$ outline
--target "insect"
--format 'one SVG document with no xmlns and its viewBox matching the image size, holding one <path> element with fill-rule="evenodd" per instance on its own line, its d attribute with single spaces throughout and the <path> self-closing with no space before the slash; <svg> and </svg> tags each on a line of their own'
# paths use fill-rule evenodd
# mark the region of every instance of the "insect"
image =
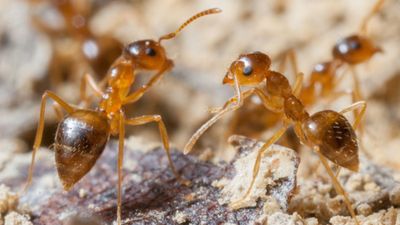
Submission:
<svg viewBox="0 0 400 225">
<path fill-rule="evenodd" d="M 226 113 L 240 108 L 243 104 L 243 100 L 255 94 L 259 96 L 263 104 L 267 109 L 281 114 L 282 126 L 259 150 L 254 164 L 252 180 L 243 197 L 236 202 L 231 203 L 231 208 L 236 208 L 249 195 L 259 171 L 261 158 L 264 152 L 283 135 L 290 125 L 293 125 L 296 135 L 302 143 L 311 148 L 316 152 L 331 178 L 337 193 L 343 195 L 348 209 L 353 218 L 357 218 L 356 217 L 347 194 L 337 179 L 329 166 L 327 159 L 335 164 L 353 171 L 358 171 L 359 166 L 357 137 L 354 131 L 359 124 L 366 110 L 366 103 L 363 101 L 356 102 L 347 108 L 339 112 L 328 110 L 321 111 L 310 115 L 297 97 L 300 91 L 302 83 L 302 73 L 298 74 L 293 89 L 290 85 L 286 77 L 280 73 L 270 70 L 271 62 L 270 58 L 266 54 L 259 52 L 240 55 L 238 59 L 233 62 L 223 80 L 224 84 L 232 85 L 235 90 L 235 96 L 228 100 L 225 104 L 213 117 L 200 127 L 190 139 L 184 149 L 185 155 L 189 153 L 200 136 Z M 342 114 L 357 109 L 361 108 L 352 126 Z M 257 87 L 253 87 L 262 83 L 266 81 L 265 91 Z M 240 87 L 247 86 L 254 88 L 241 92 Z"/>
<path fill-rule="evenodd" d="M 224 136 L 225 140 L 233 134 L 239 134 L 244 135 L 251 138 L 258 139 L 265 133 L 265 131 L 278 126 L 281 119 L 280 113 L 275 112 L 267 110 L 260 101 L 257 102 L 255 98 L 249 98 L 243 101 L 243 107 L 241 107 L 234 112 L 228 123 L 229 124 Z M 278 71 L 282 72 L 285 68 L 287 59 L 289 59 L 291 66 L 293 70 L 294 74 L 298 74 L 297 60 L 295 54 L 293 50 L 289 50 L 281 54 L 282 56 L 278 57 L 281 61 Z M 284 142 L 284 143 L 289 145 L 295 149 L 298 144 L 295 139 L 294 141 L 289 135 L 285 135 L 280 141 Z M 210 111 L 214 111 L 212 108 Z"/>
<path fill-rule="evenodd" d="M 308 81 L 303 90 L 300 96 L 300 98 L 305 105 L 311 105 L 315 103 L 318 97 L 330 97 L 334 99 L 343 95 L 347 92 L 335 92 L 334 90 L 343 78 L 345 74 L 344 72 L 340 77 L 336 76 L 338 69 L 339 69 L 346 65 L 350 68 L 353 81 L 353 93 L 355 101 L 361 100 L 363 99 L 359 80 L 354 66 L 368 61 L 377 53 L 382 51 L 382 49 L 374 44 L 372 40 L 367 35 L 367 26 L 372 17 L 381 9 L 384 2 L 384 0 L 378 0 L 371 10 L 363 20 L 361 24 L 359 33 L 350 35 L 338 41 L 332 49 L 332 54 L 333 58 L 329 61 L 316 64 L 312 71 Z"/>
<path fill-rule="evenodd" d="M 330 102 L 340 97 L 348 94 L 348 92 L 334 90 L 343 79 L 345 73 L 338 77 L 337 71 L 346 65 L 350 66 L 351 74 L 353 78 L 353 87 L 352 98 L 354 102 L 363 100 L 359 83 L 354 66 L 365 62 L 372 58 L 376 53 L 381 52 L 381 48 L 377 47 L 367 35 L 367 26 L 371 19 L 382 7 L 384 0 L 378 0 L 364 19 L 361 24 L 359 34 L 354 34 L 340 40 L 335 44 L 332 50 L 332 54 L 333 58 L 329 61 L 316 64 L 304 85 L 298 97 L 306 107 L 315 105 L 319 99 L 326 99 Z M 224 136 L 224 140 L 232 134 L 240 134 L 258 139 L 266 130 L 276 127 L 279 123 L 281 118 L 279 114 L 265 110 L 262 104 L 252 101 L 252 99 L 248 99 L 244 102 L 244 106 L 234 112 L 229 122 L 229 126 Z M 283 72 L 286 66 L 286 62 L 290 62 L 294 74 L 298 74 L 297 58 L 294 50 L 284 52 L 278 71 Z M 291 143 L 291 137 L 285 138 L 293 148 L 296 144 Z M 359 129 L 362 135 L 362 124 L 360 124 Z"/>
<path fill-rule="evenodd" d="M 33 22 L 36 27 L 50 38 L 53 48 L 52 62 L 50 62 L 49 74 L 51 74 L 50 79 L 51 85 L 56 86 L 64 81 L 73 81 L 79 79 L 75 74 L 82 74 L 82 71 L 87 71 L 98 76 L 105 74 L 113 62 L 119 55 L 122 48 L 122 44 L 110 35 L 95 35 L 91 30 L 89 26 L 89 22 L 94 12 L 94 5 L 88 1 L 60 0 L 50 0 L 49 3 L 61 16 L 65 25 L 58 29 L 51 27 L 35 16 L 33 18 Z"/>
<path fill-rule="evenodd" d="M 117 202 L 117 222 L 121 225 L 121 194 L 122 170 L 124 143 L 125 125 L 137 126 L 153 122 L 157 122 L 164 147 L 168 157 L 169 165 L 178 180 L 186 184 L 189 182 L 180 177 L 173 164 L 169 150 L 169 142 L 166 128 L 160 115 L 146 115 L 133 118 L 126 118 L 122 106 L 135 102 L 162 77 L 164 73 L 173 67 L 173 61 L 168 58 L 161 42 L 175 37 L 184 28 L 193 21 L 203 16 L 222 12 L 217 8 L 212 8 L 201 12 L 191 17 L 174 32 L 160 37 L 158 41 L 152 40 L 141 40 L 130 43 L 124 49 L 121 55 L 112 65 L 107 75 L 107 87 L 104 92 L 99 88 L 93 78 L 85 73 L 81 90 L 83 99 L 85 99 L 86 85 L 91 88 L 100 101 L 96 109 L 80 108 L 72 106 L 50 91 L 46 91 L 42 97 L 39 122 L 33 148 L 32 158 L 25 189 L 30 185 L 34 167 L 36 153 L 41 143 L 44 127 L 44 121 L 46 102 L 49 98 L 58 103 L 68 114 L 59 122 L 55 137 L 54 147 L 57 172 L 65 190 L 69 190 L 89 172 L 103 151 L 110 136 L 119 136 Z M 135 80 L 135 73 L 138 70 L 156 71 L 148 83 L 132 93 L 128 93 Z"/>
</svg>

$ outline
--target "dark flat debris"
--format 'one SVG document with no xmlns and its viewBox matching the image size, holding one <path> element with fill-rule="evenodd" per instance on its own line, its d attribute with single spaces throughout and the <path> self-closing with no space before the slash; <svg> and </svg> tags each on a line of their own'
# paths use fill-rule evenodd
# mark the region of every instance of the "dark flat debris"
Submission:
<svg viewBox="0 0 400 225">
<path fill-rule="evenodd" d="M 243 209 L 236 211 L 229 210 L 227 206 L 218 204 L 219 190 L 211 185 L 213 181 L 221 178 L 225 173 L 226 169 L 207 162 L 202 162 L 190 156 L 186 156 L 174 150 L 172 156 L 176 166 L 183 176 L 193 182 L 189 188 L 177 182 L 168 165 L 166 155 L 163 149 L 158 148 L 146 153 L 126 149 L 123 187 L 124 187 L 122 216 L 124 224 L 220 224 L 225 223 L 246 224 L 250 221 L 254 221 L 261 215 L 261 205 L 255 208 Z M 64 224 L 73 217 L 94 217 L 103 224 L 111 224 L 116 218 L 116 156 L 115 152 L 116 142 L 109 145 L 90 173 L 86 176 L 69 192 L 62 191 L 59 187 L 47 198 L 40 200 L 32 210 L 32 220 L 34 224 Z M 35 171 L 46 172 L 53 171 L 42 167 L 52 167 L 52 163 L 38 165 Z M 28 195 L 34 193 L 28 191 Z M 29 199 L 30 195 L 25 197 Z"/>
</svg>

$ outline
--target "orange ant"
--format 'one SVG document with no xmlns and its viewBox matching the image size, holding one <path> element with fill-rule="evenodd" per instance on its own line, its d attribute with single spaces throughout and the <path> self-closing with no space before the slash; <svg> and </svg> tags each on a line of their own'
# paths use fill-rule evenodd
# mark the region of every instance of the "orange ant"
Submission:
<svg viewBox="0 0 400 225">
<path fill-rule="evenodd" d="M 366 103 L 363 101 L 356 102 L 349 107 L 339 112 L 328 110 L 321 111 L 311 115 L 306 110 L 304 106 L 296 96 L 299 94 L 301 88 L 303 75 L 301 73 L 297 74 L 296 83 L 292 89 L 286 77 L 280 73 L 270 70 L 271 61 L 268 55 L 260 52 L 251 53 L 240 55 L 238 59 L 233 62 L 223 80 L 223 84 L 233 85 L 236 93 L 235 96 L 228 100 L 225 104 L 213 117 L 200 127 L 190 139 L 184 149 L 184 153 L 188 154 L 198 139 L 203 133 L 226 113 L 238 109 L 243 105 L 243 101 L 254 94 L 258 95 L 265 107 L 270 110 L 282 114 L 281 119 L 284 125 L 258 150 L 258 154 L 254 164 L 252 180 L 249 187 L 242 198 L 239 201 L 231 203 L 231 208 L 237 208 L 249 195 L 259 171 L 261 158 L 265 151 L 282 136 L 292 124 L 296 135 L 303 144 L 311 148 L 316 152 L 331 178 L 337 193 L 343 195 L 345 200 L 346 205 L 352 217 L 357 219 L 347 194 L 341 185 L 330 167 L 326 158 L 337 165 L 351 170 L 357 172 L 359 167 L 357 136 L 354 131 L 360 123 L 366 109 Z M 342 114 L 349 111 L 355 110 L 361 106 L 361 111 L 357 114 L 353 127 Z M 245 86 L 256 86 L 266 81 L 265 92 L 258 87 L 254 87 L 241 93 L 240 87 Z"/>
<path fill-rule="evenodd" d="M 232 117 L 228 123 L 228 127 L 227 131 L 224 136 L 224 139 L 226 139 L 233 134 L 239 134 L 247 136 L 256 139 L 260 138 L 263 133 L 270 128 L 272 128 L 279 124 L 281 117 L 280 113 L 275 112 L 267 110 L 266 111 L 264 106 L 258 102 L 252 101 L 255 100 L 250 98 L 243 101 L 243 107 L 242 107 L 235 111 Z M 297 59 L 294 50 L 290 50 L 281 54 L 283 55 L 279 69 L 280 72 L 284 71 L 286 64 L 287 58 L 289 58 L 294 74 L 298 74 Z M 285 137 L 282 141 L 286 144 L 292 145 L 295 144 L 291 141 L 289 136 Z M 213 112 L 214 108 L 209 111 Z M 278 58 L 282 58 L 279 55 Z M 295 146 L 291 146 L 295 148 Z"/>
<path fill-rule="evenodd" d="M 33 22 L 39 29 L 47 34 L 52 42 L 54 51 L 54 55 L 51 62 L 49 74 L 51 74 L 50 82 L 54 85 L 58 84 L 62 78 L 62 72 L 65 68 L 66 74 L 78 74 L 83 70 L 89 70 L 97 75 L 104 74 L 108 69 L 115 59 L 119 56 L 122 45 L 118 40 L 108 35 L 96 35 L 90 30 L 89 23 L 90 17 L 93 12 L 93 6 L 87 1 L 61 0 L 49 0 L 49 2 L 57 11 L 61 15 L 64 22 L 64 28 L 61 30 L 52 28 L 45 24 L 39 19 L 33 16 Z M 67 43 L 68 47 L 64 47 Z"/>
<path fill-rule="evenodd" d="M 361 24 L 359 34 L 354 34 L 339 40 L 333 47 L 332 52 L 333 60 L 317 64 L 314 68 L 310 76 L 308 84 L 304 88 L 300 96 L 305 105 L 310 105 L 314 103 L 318 96 L 326 97 L 331 95 L 334 99 L 346 93 L 344 92 L 339 92 L 335 93 L 334 89 L 340 82 L 342 80 L 345 73 L 343 73 L 341 77 L 335 77 L 338 69 L 345 65 L 350 66 L 353 82 L 353 97 L 355 101 L 363 99 L 360 87 L 360 83 L 357 75 L 354 66 L 369 61 L 377 52 L 382 52 L 381 48 L 376 46 L 371 39 L 367 37 L 367 26 L 372 17 L 381 9 L 384 2 L 384 0 L 378 0 L 375 4 L 372 9 L 363 20 Z M 317 93 L 317 89 L 319 86 L 320 93 Z"/>
<path fill-rule="evenodd" d="M 316 64 L 312 71 L 306 84 L 302 89 L 300 93 L 299 98 L 305 106 L 310 106 L 315 104 L 318 98 L 328 98 L 329 102 L 347 93 L 345 92 L 335 92 L 335 89 L 343 78 L 344 74 L 340 77 L 336 77 L 337 70 L 346 65 L 352 66 L 363 63 L 372 58 L 371 57 L 382 50 L 373 44 L 372 40 L 366 36 L 367 25 L 371 19 L 382 7 L 384 0 L 378 0 L 364 19 L 361 24 L 359 34 L 351 35 L 338 41 L 332 49 L 333 57 L 331 61 Z M 279 114 L 269 111 L 265 111 L 262 105 L 254 103 L 250 99 L 244 102 L 245 106 L 236 111 L 230 120 L 229 127 L 225 135 L 225 139 L 233 133 L 238 133 L 255 138 L 259 138 L 262 133 L 269 128 L 276 126 L 279 122 L 281 118 Z M 294 50 L 289 50 L 283 54 L 282 60 L 280 65 L 278 71 L 282 72 L 286 66 L 286 62 L 289 61 L 294 72 L 294 74 L 298 74 L 297 58 Z M 355 72 L 355 69 L 351 68 L 354 83 L 353 92 L 353 102 L 358 101 L 363 99 L 359 85 L 359 81 Z M 362 124 L 360 124 L 359 130 L 362 131 Z"/>
<path fill-rule="evenodd" d="M 184 28 L 190 23 L 200 17 L 221 12 L 219 8 L 213 8 L 201 12 L 191 17 L 174 32 L 161 37 L 157 40 L 142 40 L 130 43 L 124 49 L 121 55 L 112 65 L 106 77 L 108 85 L 104 93 L 91 76 L 85 74 L 83 87 L 89 85 L 100 99 L 99 106 L 95 110 L 74 107 L 67 103 L 51 91 L 46 91 L 42 97 L 39 122 L 33 147 L 32 158 L 25 189 L 31 184 L 36 152 L 40 146 L 44 128 L 44 121 L 46 101 L 50 98 L 59 104 L 68 114 L 59 122 L 55 137 L 55 142 L 54 146 L 57 171 L 64 189 L 68 191 L 91 169 L 103 151 L 110 135 L 115 136 L 119 134 L 118 168 L 117 203 L 117 222 L 121 225 L 121 188 L 125 125 L 137 126 L 153 122 L 157 122 L 164 147 L 167 154 L 170 166 L 177 179 L 185 184 L 189 184 L 189 181 L 182 179 L 173 164 L 170 154 L 169 142 L 166 128 L 160 115 L 146 115 L 128 119 L 124 113 L 123 106 L 135 102 L 162 77 L 164 73 L 172 68 L 174 64 L 167 56 L 161 41 L 174 38 Z M 138 69 L 156 72 L 149 82 L 133 93 L 129 94 L 130 88 L 135 81 L 135 73 Z M 85 88 L 81 88 L 83 100 L 85 100 Z"/>
</svg>

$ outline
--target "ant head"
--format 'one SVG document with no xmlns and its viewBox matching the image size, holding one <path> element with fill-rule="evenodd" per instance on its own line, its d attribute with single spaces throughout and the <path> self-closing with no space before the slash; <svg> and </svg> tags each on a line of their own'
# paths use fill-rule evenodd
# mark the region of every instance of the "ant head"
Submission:
<svg viewBox="0 0 400 225">
<path fill-rule="evenodd" d="M 239 85 L 256 85 L 260 83 L 265 79 L 270 67 L 271 63 L 271 59 L 266 54 L 259 52 L 252 52 L 254 53 L 244 54 L 240 55 L 238 59 L 233 62 L 223 80 L 223 84 L 227 84 L 232 85 L 235 83 L 235 76 Z"/>
<path fill-rule="evenodd" d="M 171 33 L 161 36 L 158 41 L 150 40 L 143 40 L 134 42 L 128 45 L 124 50 L 124 55 L 128 58 L 132 60 L 135 64 L 139 66 L 139 69 L 154 70 L 158 70 L 164 67 L 166 62 L 172 66 L 172 60 L 167 59 L 166 53 L 164 48 L 161 44 L 161 41 L 171 39 L 175 37 L 179 33 L 189 24 L 200 17 L 221 12 L 221 10 L 217 8 L 213 8 L 198 13 L 190 18 L 185 22 L 175 31 Z"/>
<path fill-rule="evenodd" d="M 374 45 L 374 43 L 369 39 L 365 37 L 358 35 L 352 35 L 337 42 L 332 51 L 334 58 L 340 60 L 349 64 L 356 64 L 364 62 L 372 57 L 375 53 L 383 51 L 382 49 Z"/>
<path fill-rule="evenodd" d="M 141 41 L 136 41 L 127 45 L 125 48 L 123 53 L 126 58 L 130 59 L 137 65 L 139 69 L 153 70 L 157 70 L 163 67 L 165 62 L 170 61 L 167 57 L 164 48 L 160 44 L 160 43 L 153 40 L 139 40 Z"/>
</svg>

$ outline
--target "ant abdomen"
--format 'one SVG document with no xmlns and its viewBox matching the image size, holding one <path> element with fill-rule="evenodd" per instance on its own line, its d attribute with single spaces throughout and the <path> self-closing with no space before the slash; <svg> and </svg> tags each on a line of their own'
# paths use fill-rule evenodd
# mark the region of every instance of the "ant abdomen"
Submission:
<svg viewBox="0 0 400 225">
<path fill-rule="evenodd" d="M 344 116 L 337 112 L 329 110 L 318 112 L 309 117 L 303 124 L 303 128 L 304 134 L 307 140 L 311 145 L 318 146 L 321 153 L 322 154 L 334 163 L 353 171 L 358 171 L 359 162 L 358 155 L 358 147 L 356 135 L 351 125 Z"/>
<path fill-rule="evenodd" d="M 77 110 L 64 118 L 59 124 L 57 130 L 54 143 L 56 166 L 59 177 L 65 190 L 69 190 L 77 182 L 87 173 L 89 172 L 103 151 L 108 140 L 110 131 L 110 127 L 107 120 L 107 117 L 99 112 L 87 110 Z"/>
</svg>

